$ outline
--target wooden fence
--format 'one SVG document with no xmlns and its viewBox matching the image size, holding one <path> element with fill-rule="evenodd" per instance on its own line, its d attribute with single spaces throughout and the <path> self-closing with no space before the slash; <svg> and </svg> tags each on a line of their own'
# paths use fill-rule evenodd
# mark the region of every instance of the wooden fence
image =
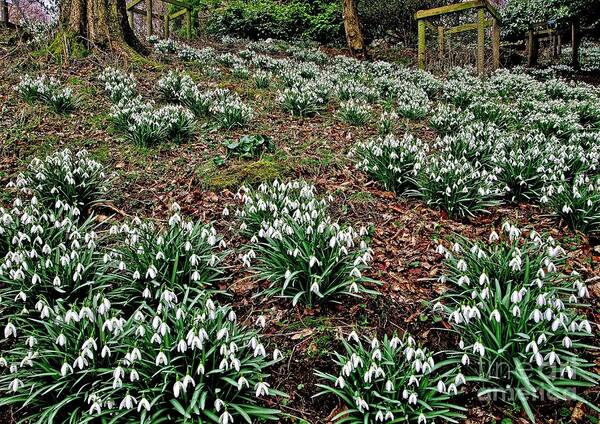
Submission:
<svg viewBox="0 0 600 424">
<path fill-rule="evenodd" d="M 145 16 L 147 36 L 153 35 L 153 18 L 164 19 L 164 23 L 163 38 L 169 38 L 170 34 L 170 22 L 182 16 L 184 16 L 186 35 L 190 39 L 192 32 L 192 9 L 189 4 L 176 0 L 157 0 L 169 5 L 173 5 L 177 10 L 170 14 L 166 6 L 164 15 L 155 14 L 153 10 L 153 0 L 133 0 L 126 5 L 130 25 L 133 27 L 134 14 Z M 145 3 L 145 9 L 140 7 L 141 3 Z"/>
<path fill-rule="evenodd" d="M 426 30 L 429 29 L 435 33 L 438 39 L 438 52 L 441 57 L 444 53 L 445 43 L 449 36 L 467 31 L 477 31 L 477 68 L 479 73 L 485 72 L 485 29 L 492 26 L 492 44 L 493 68 L 497 69 L 500 65 L 500 17 L 495 7 L 487 0 L 472 0 L 467 2 L 457 3 L 435 8 L 417 11 L 415 15 L 418 28 L 418 64 L 420 69 L 425 69 L 427 52 L 426 43 Z M 471 10 L 477 10 L 477 18 L 476 22 L 464 24 L 448 28 L 431 24 L 428 19 L 438 16 Z"/>
</svg>

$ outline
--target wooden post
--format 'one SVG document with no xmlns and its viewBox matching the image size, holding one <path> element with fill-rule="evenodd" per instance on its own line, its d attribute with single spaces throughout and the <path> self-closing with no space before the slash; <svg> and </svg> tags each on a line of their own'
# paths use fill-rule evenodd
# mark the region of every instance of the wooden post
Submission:
<svg viewBox="0 0 600 424">
<path fill-rule="evenodd" d="M 445 46 L 444 31 L 444 27 L 442 26 L 438 26 L 438 52 L 440 59 L 442 59 L 444 55 Z"/>
<path fill-rule="evenodd" d="M 572 51 L 572 67 L 578 71 L 580 65 L 579 60 L 579 49 L 580 45 L 579 34 L 579 22 L 577 18 L 575 18 L 572 23 L 571 26 Z"/>
<path fill-rule="evenodd" d="M 150 37 L 153 33 L 153 7 L 152 0 L 146 0 L 146 20 L 147 36 Z"/>
<path fill-rule="evenodd" d="M 192 25 L 191 14 L 192 14 L 190 9 L 187 9 L 187 11 L 185 15 L 186 35 L 189 40 L 192 36 Z"/>
<path fill-rule="evenodd" d="M 493 64 L 493 69 L 495 70 L 500 68 L 500 26 L 497 19 L 493 18 L 492 35 L 492 42 Z"/>
<path fill-rule="evenodd" d="M 477 66 L 479 75 L 485 73 L 485 12 L 483 8 L 478 8 L 478 26 L 477 49 Z"/>
<path fill-rule="evenodd" d="M 168 12 L 169 11 L 165 11 L 164 20 L 164 33 L 163 35 L 165 39 L 168 39 L 170 34 L 170 18 Z"/>
<path fill-rule="evenodd" d="M 418 65 L 420 69 L 424 70 L 426 65 L 426 49 L 425 26 L 425 22 L 422 18 L 417 21 L 418 25 Z"/>
<path fill-rule="evenodd" d="M 537 64 L 538 52 L 538 41 L 535 35 L 533 30 L 529 30 L 528 35 L 528 67 L 532 67 Z"/>
</svg>

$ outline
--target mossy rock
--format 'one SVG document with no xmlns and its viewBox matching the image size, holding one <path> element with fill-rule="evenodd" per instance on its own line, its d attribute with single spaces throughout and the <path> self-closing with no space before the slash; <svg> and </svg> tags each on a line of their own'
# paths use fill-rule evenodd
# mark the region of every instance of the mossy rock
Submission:
<svg viewBox="0 0 600 424">
<path fill-rule="evenodd" d="M 200 173 L 205 175 L 204 179 L 207 189 L 215 191 L 226 189 L 237 189 L 243 184 L 249 184 L 253 185 L 271 181 L 277 179 L 281 179 L 290 174 L 290 170 L 288 166 L 283 163 L 270 158 L 264 158 L 257 161 L 251 162 L 242 161 L 235 163 L 231 163 L 226 167 L 218 168 L 212 165 L 212 169 L 206 169 L 200 170 Z"/>
</svg>

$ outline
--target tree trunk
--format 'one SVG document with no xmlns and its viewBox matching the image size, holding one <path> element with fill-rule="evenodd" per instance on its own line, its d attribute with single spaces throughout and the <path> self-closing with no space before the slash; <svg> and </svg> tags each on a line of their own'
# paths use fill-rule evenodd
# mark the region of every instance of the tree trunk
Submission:
<svg viewBox="0 0 600 424">
<path fill-rule="evenodd" d="M 356 2 L 356 0 L 343 0 L 343 18 L 348 47 L 352 54 L 360 58 L 365 58 L 367 54 L 366 48 L 360 24 Z"/>
<path fill-rule="evenodd" d="M 7 0 L 0 0 L 0 25 L 8 27 L 9 25 L 9 13 L 8 4 Z"/>
<path fill-rule="evenodd" d="M 114 50 L 122 50 L 126 45 L 138 52 L 145 53 L 145 49 L 135 35 L 128 21 L 125 0 L 61 0 L 60 19 L 62 30 L 79 37 L 89 48 L 100 48 Z"/>
</svg>

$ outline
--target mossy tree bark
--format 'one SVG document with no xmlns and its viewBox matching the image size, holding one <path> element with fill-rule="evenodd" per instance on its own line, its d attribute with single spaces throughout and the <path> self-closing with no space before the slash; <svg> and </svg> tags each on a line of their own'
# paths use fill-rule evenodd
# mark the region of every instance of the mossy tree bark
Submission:
<svg viewBox="0 0 600 424">
<path fill-rule="evenodd" d="M 357 7 L 356 0 L 343 0 L 343 18 L 347 42 L 349 48 L 352 54 L 360 58 L 366 58 L 367 52 L 361 27 Z"/>
<path fill-rule="evenodd" d="M 9 13 L 8 4 L 7 0 L 0 0 L 0 25 L 3 26 L 9 26 Z"/>
<path fill-rule="evenodd" d="M 89 48 L 96 48 L 114 50 L 133 50 L 139 53 L 146 53 L 144 48 L 135 35 L 128 21 L 125 0 L 61 0 L 60 19 L 62 31 L 76 36 Z"/>
</svg>

